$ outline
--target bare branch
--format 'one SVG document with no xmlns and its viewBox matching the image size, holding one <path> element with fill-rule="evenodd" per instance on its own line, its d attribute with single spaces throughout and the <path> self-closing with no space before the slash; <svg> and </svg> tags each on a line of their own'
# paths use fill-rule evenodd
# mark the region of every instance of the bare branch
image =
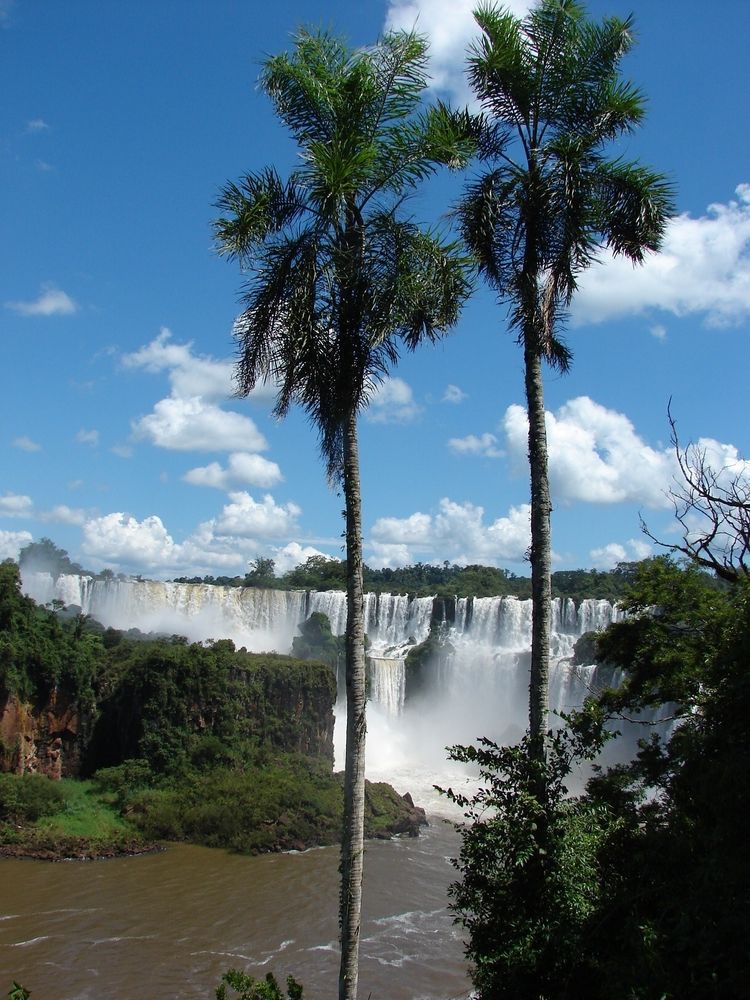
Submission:
<svg viewBox="0 0 750 1000">
<path fill-rule="evenodd" d="M 670 436 L 681 478 L 668 493 L 683 534 L 681 543 L 665 543 L 654 536 L 641 517 L 641 529 L 654 543 L 674 553 L 680 553 L 699 565 L 716 573 L 719 578 L 731 583 L 750 576 L 750 478 L 744 468 L 737 469 L 727 466 L 717 469 L 712 466 L 705 449 L 692 442 L 683 447 L 680 443 L 670 401 L 668 408 Z"/>
</svg>

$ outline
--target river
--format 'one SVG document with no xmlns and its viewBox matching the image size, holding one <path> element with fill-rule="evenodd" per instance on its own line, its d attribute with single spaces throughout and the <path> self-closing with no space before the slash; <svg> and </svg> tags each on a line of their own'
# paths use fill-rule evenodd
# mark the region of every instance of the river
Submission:
<svg viewBox="0 0 750 1000">
<path fill-rule="evenodd" d="M 323 848 L 302 853 L 248 857 L 180 843 L 156 854 L 94 862 L 51 863 L 12 859 L 0 859 L 0 995 L 5 996 L 14 978 L 31 990 L 33 1000 L 116 1000 L 212 997 L 223 971 L 235 966 L 259 977 L 272 970 L 281 981 L 291 972 L 304 986 L 306 1000 L 327 1000 L 336 995 L 338 967 L 337 928 L 338 848 Z M 468 987 L 460 933 L 447 909 L 446 888 L 456 873 L 448 860 L 458 852 L 459 839 L 451 823 L 436 817 L 417 839 L 367 842 L 360 982 L 360 996 L 374 1000 L 440 1000 L 467 995 Z"/>
</svg>

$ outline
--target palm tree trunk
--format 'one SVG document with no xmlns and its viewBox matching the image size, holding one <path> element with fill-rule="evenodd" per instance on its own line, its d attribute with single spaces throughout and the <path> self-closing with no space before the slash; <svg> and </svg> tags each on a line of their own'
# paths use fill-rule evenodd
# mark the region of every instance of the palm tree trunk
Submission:
<svg viewBox="0 0 750 1000">
<path fill-rule="evenodd" d="M 341 850 L 340 924 L 341 942 L 341 960 L 339 978 L 339 1000 L 356 1000 L 358 983 L 359 940 L 360 935 L 364 839 L 366 700 L 365 648 L 361 506 L 361 497 L 356 410 L 347 419 L 344 431 L 344 485 L 346 517 L 347 595 L 346 666 L 347 721 L 344 796 L 344 825 Z"/>
<path fill-rule="evenodd" d="M 546 757 L 546 737 L 548 722 L 548 695 L 551 604 L 551 538 L 550 527 L 551 505 L 548 470 L 548 459 L 541 357 L 534 337 L 526 337 L 524 351 L 526 392 L 529 427 L 528 441 L 531 483 L 531 532 L 532 636 L 529 699 L 529 725 L 532 755 L 542 764 Z"/>
</svg>

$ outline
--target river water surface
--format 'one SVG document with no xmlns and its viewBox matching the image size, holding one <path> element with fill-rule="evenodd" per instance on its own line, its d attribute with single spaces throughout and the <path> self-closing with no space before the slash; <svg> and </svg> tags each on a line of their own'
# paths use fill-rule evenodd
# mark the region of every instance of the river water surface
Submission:
<svg viewBox="0 0 750 1000">
<path fill-rule="evenodd" d="M 0 996 L 5 996 L 14 978 L 32 991 L 32 1000 L 93 1000 L 143 998 L 211 998 L 223 972 L 234 966 L 259 977 L 272 970 L 281 981 L 290 973 L 303 983 L 306 1000 L 329 1000 L 337 994 L 338 957 L 337 938 L 338 848 L 315 849 L 304 853 L 247 857 L 180 843 L 157 854 L 95 862 L 50 863 L 15 859 L 0 859 Z M 460 932 L 446 907 L 446 888 L 456 873 L 448 860 L 457 854 L 460 842 L 451 824 L 436 817 L 419 838 L 367 843 L 359 996 L 378 1000 L 437 1000 L 467 996 L 468 988 Z"/>
</svg>

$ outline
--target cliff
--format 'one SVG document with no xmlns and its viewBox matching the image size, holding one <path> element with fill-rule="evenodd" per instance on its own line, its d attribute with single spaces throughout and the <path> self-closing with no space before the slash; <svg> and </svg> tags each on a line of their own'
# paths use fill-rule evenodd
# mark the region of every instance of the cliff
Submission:
<svg viewBox="0 0 750 1000">
<path fill-rule="evenodd" d="M 322 757 L 333 764 L 333 709 L 336 693 L 334 672 L 324 664 L 271 654 L 252 654 L 236 649 L 230 640 L 190 644 L 179 636 L 167 639 L 127 636 L 114 630 L 104 630 L 81 615 L 61 617 L 21 594 L 17 566 L 9 562 L 0 564 L 0 770 L 15 773 L 39 773 L 55 778 L 84 775 L 129 758 L 145 758 L 156 771 L 173 769 L 175 762 L 189 757 L 211 738 L 227 752 L 266 746 L 278 751 Z"/>
</svg>

